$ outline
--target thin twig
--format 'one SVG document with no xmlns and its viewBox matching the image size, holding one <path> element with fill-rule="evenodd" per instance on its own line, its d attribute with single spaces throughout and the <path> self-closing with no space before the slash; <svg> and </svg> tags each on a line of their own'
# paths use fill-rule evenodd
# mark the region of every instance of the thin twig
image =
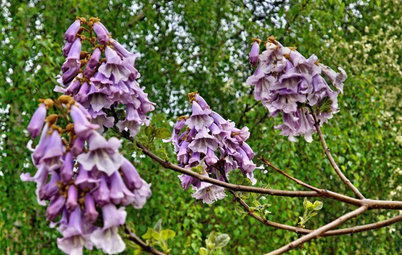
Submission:
<svg viewBox="0 0 402 255">
<path fill-rule="evenodd" d="M 343 182 L 354 192 L 357 197 L 361 199 L 365 199 L 365 198 L 360 192 L 351 182 L 342 172 L 338 166 L 333 158 L 327 145 L 321 130 L 320 128 L 319 121 L 316 114 L 312 108 L 310 107 L 311 112 L 314 120 L 314 125 L 316 129 L 319 136 L 320 141 L 326 155 L 332 167 Z"/>
<path fill-rule="evenodd" d="M 368 208 L 367 206 L 362 206 L 346 214 L 327 224 L 298 239 L 278 249 L 273 251 L 266 254 L 264 255 L 276 255 L 281 254 L 294 248 L 321 235 L 323 233 L 329 230 L 334 228 L 339 225 L 351 218 L 355 217 L 365 212 Z"/>
<path fill-rule="evenodd" d="M 338 235 L 351 234 L 365 231 L 377 229 L 388 226 L 395 223 L 402 221 L 402 214 L 392 218 L 374 223 L 347 228 L 334 230 L 328 231 L 321 235 L 322 236 L 331 236 Z"/>
<path fill-rule="evenodd" d="M 130 240 L 132 241 L 142 248 L 142 250 L 148 253 L 158 255 L 165 255 L 165 253 L 159 251 L 152 247 L 147 244 L 132 232 L 130 230 L 128 227 L 129 226 L 125 226 L 125 231 L 128 235 Z"/>
<path fill-rule="evenodd" d="M 262 156 L 261 160 L 262 159 L 264 163 L 279 173 L 290 179 L 295 182 L 307 188 L 315 191 L 319 193 L 321 193 L 324 191 L 320 189 L 306 183 L 296 178 L 291 176 L 282 170 L 276 167 L 264 158 Z"/>
</svg>

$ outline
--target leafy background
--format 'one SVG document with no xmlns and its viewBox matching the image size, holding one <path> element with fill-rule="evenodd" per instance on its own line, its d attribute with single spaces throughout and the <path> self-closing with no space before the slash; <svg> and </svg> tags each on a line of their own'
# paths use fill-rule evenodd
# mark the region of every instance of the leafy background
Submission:
<svg viewBox="0 0 402 255">
<path fill-rule="evenodd" d="M 140 81 L 157 107 L 153 120 L 154 128 L 169 128 L 177 116 L 188 113 L 190 107 L 186 100 L 186 93 L 197 90 L 209 103 L 214 110 L 237 123 L 239 127 L 248 126 L 252 132 L 249 142 L 254 150 L 291 174 L 314 185 L 352 195 L 335 177 L 323 154 L 316 136 L 310 145 L 302 139 L 293 144 L 272 128 L 279 121 L 268 117 L 265 109 L 252 98 L 252 90 L 243 83 L 253 71 L 247 59 L 252 37 L 265 38 L 273 34 L 285 45 L 297 47 L 305 56 L 316 54 L 322 62 L 332 67 L 342 66 L 349 76 L 345 84 L 344 94 L 339 99 L 341 110 L 324 128 L 329 146 L 345 172 L 367 197 L 402 200 L 401 137 L 401 3 L 397 0 L 373 1 L 304 0 L 294 1 L 214 1 L 210 0 L 188 1 L 130 1 L 126 0 L 94 1 L 73 0 L 69 1 L 1 1 L 0 24 L 0 250 L 6 254 L 59 254 L 56 243 L 57 233 L 45 220 L 45 208 L 36 204 L 34 183 L 21 183 L 19 176 L 22 172 L 34 172 L 26 145 L 29 139 L 25 129 L 40 98 L 55 97 L 53 89 L 63 61 L 62 50 L 64 32 L 77 16 L 99 17 L 116 39 L 141 56 L 135 64 L 143 76 Z M 211 231 L 230 234 L 231 241 L 224 249 L 224 254 L 259 254 L 269 251 L 297 238 L 296 234 L 263 226 L 250 217 L 242 217 L 235 213 L 235 203 L 230 196 L 210 206 L 191 199 L 191 191 L 182 191 L 176 173 L 164 169 L 136 152 L 132 159 L 143 178 L 152 183 L 153 196 L 142 210 L 129 209 L 128 221 L 135 226 L 137 234 L 142 235 L 159 220 L 163 219 L 163 228 L 172 229 L 177 235 L 168 242 L 173 254 L 197 254 Z M 351 235 L 316 239 L 290 254 L 402 254 L 402 223 L 384 229 Z M 271 204 L 269 219 L 295 226 L 303 212 L 303 199 L 266 197 L 265 202 Z M 315 228 L 347 212 L 351 207 L 329 200 L 324 200 L 324 208 L 305 226 Z M 256 175 L 260 186 L 293 190 L 301 188 L 271 171 L 258 170 Z M 359 218 L 351 220 L 342 226 L 368 223 L 394 216 L 399 212 L 369 211 Z M 151 142 L 154 150 L 165 153 L 175 162 L 170 145 L 164 145 L 158 137 Z M 136 148 L 124 141 L 124 154 L 129 157 Z M 153 128 L 142 129 L 141 138 L 148 139 Z M 100 254 L 100 251 L 86 251 L 85 254 Z M 129 247 L 124 254 L 133 254 L 134 250 Z"/>
</svg>

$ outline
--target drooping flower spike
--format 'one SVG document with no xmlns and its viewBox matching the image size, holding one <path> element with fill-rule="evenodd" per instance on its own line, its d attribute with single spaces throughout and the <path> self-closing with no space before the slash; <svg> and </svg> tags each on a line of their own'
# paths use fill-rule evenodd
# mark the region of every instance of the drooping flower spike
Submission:
<svg viewBox="0 0 402 255">
<path fill-rule="evenodd" d="M 142 208 L 151 194 L 150 185 L 142 179 L 133 165 L 118 152 L 120 141 L 113 137 L 107 140 L 95 130 L 100 127 L 92 122 L 92 118 L 88 111 L 72 97 L 64 95 L 54 101 L 50 99 L 43 100 L 34 114 L 28 127 L 33 139 L 40 133 L 39 143 L 34 150 L 32 157 L 34 165 L 38 170 L 33 177 L 28 173 L 21 174 L 21 181 L 36 181 L 38 203 L 45 206 L 49 203 L 46 212 L 46 217 L 53 227 L 58 225 L 58 229 L 63 237 L 57 240 L 59 249 L 68 254 L 82 254 L 83 246 L 91 250 L 94 246 L 109 254 L 119 253 L 125 249 L 125 245 L 116 229 L 125 222 L 126 215 L 125 207 L 130 205 L 138 209 Z M 101 220 L 98 215 L 103 215 L 103 225 Z"/>
<path fill-rule="evenodd" d="M 328 121 L 338 111 L 337 96 L 343 89 L 343 83 L 346 78 L 346 72 L 341 68 L 339 68 L 340 72 L 336 72 L 329 67 L 318 62 L 318 58 L 313 54 L 307 59 L 299 53 L 295 48 L 282 46 L 272 35 L 266 42 L 266 50 L 259 54 L 256 63 L 254 58 L 257 51 L 255 48 L 255 39 L 250 55 L 250 62 L 254 65 L 259 62 L 258 66 L 253 75 L 248 78 L 246 84 L 254 86 L 254 96 L 256 100 L 261 101 L 264 106 L 269 110 L 271 116 L 274 117 L 281 115 L 283 119 L 283 123 L 274 128 L 281 130 L 281 135 L 288 136 L 289 140 L 296 141 L 295 137 L 303 135 L 306 141 L 311 142 L 313 133 L 315 132 L 314 121 L 311 110 L 313 110 L 317 116 L 320 125 Z M 330 81 L 333 87 L 327 84 L 325 77 Z"/>
<path fill-rule="evenodd" d="M 209 176 L 213 176 L 223 181 L 227 180 L 229 172 L 238 169 L 248 178 L 254 183 L 256 182 L 253 172 L 256 167 L 252 161 L 254 154 L 251 148 L 246 142 L 249 136 L 248 128 L 237 129 L 232 121 L 226 120 L 217 113 L 212 111 L 204 99 L 196 93 L 189 93 L 189 100 L 192 105 L 192 114 L 188 117 L 180 117 L 174 127 L 172 137 L 165 142 L 171 142 L 174 146 L 177 155 L 177 159 L 180 166 L 190 169 L 197 166 L 202 166 L 202 173 Z M 193 197 L 197 199 L 202 199 L 203 202 L 210 204 L 225 197 L 224 189 L 215 185 L 204 183 L 190 176 L 184 175 L 179 176 L 183 189 L 187 189 L 191 185 L 194 191 Z"/>
<path fill-rule="evenodd" d="M 70 26 L 65 35 L 66 43 L 63 49 L 64 55 L 67 57 L 62 69 L 63 73 L 60 80 L 61 84 L 54 89 L 59 92 L 72 96 L 87 109 L 92 118 L 92 122 L 99 125 L 98 132 L 103 132 L 103 129 L 113 127 L 115 121 L 118 121 L 117 126 L 120 131 L 127 130 L 132 137 L 136 135 L 142 125 L 149 125 L 148 113 L 154 110 L 154 103 L 149 101 L 148 96 L 136 81 L 140 76 L 139 72 L 134 68 L 135 60 L 139 55 L 131 53 L 115 40 L 98 18 L 90 18 L 88 21 L 83 18 L 79 18 Z M 116 112 L 120 115 L 126 116 L 121 121 L 115 120 Z M 92 52 L 85 51 L 90 48 Z M 92 34 L 97 36 L 91 37 Z"/>
</svg>

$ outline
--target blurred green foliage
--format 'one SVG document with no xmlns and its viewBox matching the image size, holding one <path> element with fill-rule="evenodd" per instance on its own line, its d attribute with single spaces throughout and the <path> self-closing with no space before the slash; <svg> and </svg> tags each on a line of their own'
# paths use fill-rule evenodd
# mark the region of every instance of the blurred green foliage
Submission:
<svg viewBox="0 0 402 255">
<path fill-rule="evenodd" d="M 142 76 L 140 81 L 157 107 L 151 127 L 142 129 L 140 136 L 144 141 L 152 134 L 153 140 L 148 143 L 161 155 L 175 162 L 171 146 L 160 142 L 178 115 L 187 113 L 190 109 L 185 93 L 197 90 L 209 103 L 213 109 L 242 126 L 248 126 L 252 132 L 249 142 L 256 153 L 298 178 L 313 185 L 352 195 L 336 177 L 325 159 L 316 136 L 310 145 L 302 139 L 293 144 L 272 128 L 279 121 L 267 117 L 267 113 L 259 103 L 255 104 L 251 89 L 243 84 L 253 70 L 247 59 L 252 37 L 265 38 L 273 33 L 284 45 L 295 46 L 305 55 L 316 54 L 322 62 L 334 68 L 341 65 L 349 75 L 343 94 L 339 100 L 341 111 L 323 128 L 329 147 L 345 173 L 367 197 L 374 198 L 401 200 L 401 101 L 401 4 L 398 0 L 370 1 L 351 0 L 219 1 L 208 0 L 188 1 L 130 1 L 126 0 L 92 1 L 75 0 L 65 1 L 12 1 L 2 0 L 0 12 L 0 209 L 0 254 L 59 254 L 56 244 L 57 233 L 45 220 L 45 209 L 36 204 L 34 183 L 21 183 L 19 176 L 22 172 L 34 172 L 26 145 L 29 139 L 25 129 L 40 98 L 55 97 L 53 90 L 64 59 L 61 52 L 64 32 L 77 16 L 89 17 L 98 15 L 116 39 L 133 51 L 142 54 L 135 64 Z M 229 234 L 231 240 L 223 250 L 225 254 L 259 254 L 269 251 L 297 238 L 297 234 L 266 227 L 250 217 L 242 217 L 237 214 L 235 202 L 230 196 L 209 206 L 190 198 L 191 191 L 182 191 L 176 173 L 164 169 L 141 155 L 132 144 L 124 141 L 124 154 L 132 159 L 143 178 L 152 184 L 153 195 L 142 210 L 128 209 L 128 221 L 134 225 L 137 235 L 142 236 L 159 219 L 163 219 L 164 228 L 173 230 L 177 236 L 166 241 L 172 254 L 198 254 L 212 231 Z M 351 235 L 316 239 L 304 245 L 303 249 L 289 254 L 402 254 L 401 223 L 384 229 Z M 265 197 L 264 201 L 270 205 L 268 219 L 296 226 L 304 212 L 302 199 L 290 198 Z M 324 200 L 324 206 L 319 214 L 306 223 L 306 227 L 315 228 L 347 212 L 352 208 L 331 200 Z M 302 188 L 271 171 L 258 170 L 256 174 L 259 186 L 293 190 Z M 393 216 L 399 212 L 370 211 L 342 226 L 365 224 Z M 136 251 L 129 247 L 124 254 L 132 254 Z M 100 254 L 99 251 L 86 251 L 85 254 Z M 242 181 L 236 175 L 231 180 Z"/>
</svg>

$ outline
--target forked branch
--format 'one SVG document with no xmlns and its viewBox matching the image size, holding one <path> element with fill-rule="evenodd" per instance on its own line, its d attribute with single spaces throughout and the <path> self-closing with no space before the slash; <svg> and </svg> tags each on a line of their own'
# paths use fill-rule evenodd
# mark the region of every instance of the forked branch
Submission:
<svg viewBox="0 0 402 255">
<path fill-rule="evenodd" d="M 319 136 L 319 138 L 325 154 L 329 161 L 332 167 L 343 182 L 354 192 L 357 197 L 361 199 L 365 199 L 365 198 L 361 193 L 352 183 L 342 172 L 341 170 L 336 163 L 331 154 L 321 130 L 317 116 L 313 109 L 310 107 L 311 112 L 314 120 L 314 125 Z"/>
<path fill-rule="evenodd" d="M 368 209 L 366 206 L 362 206 L 346 214 L 327 224 L 298 239 L 276 250 L 266 254 L 264 255 L 278 255 L 295 248 L 300 245 L 317 237 L 329 230 L 334 228 L 346 221 L 363 213 Z"/>
</svg>

